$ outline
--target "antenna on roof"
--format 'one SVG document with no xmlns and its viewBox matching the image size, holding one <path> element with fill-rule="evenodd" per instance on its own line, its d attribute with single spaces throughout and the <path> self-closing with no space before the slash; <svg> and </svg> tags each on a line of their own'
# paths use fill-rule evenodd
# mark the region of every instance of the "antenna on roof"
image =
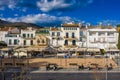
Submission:
<svg viewBox="0 0 120 80">
<path fill-rule="evenodd" d="M 102 26 L 102 22 L 101 23 L 100 21 L 99 26 Z"/>
<path fill-rule="evenodd" d="M 89 23 L 85 24 L 88 26 L 91 26 L 91 24 Z"/>
<path fill-rule="evenodd" d="M 79 26 L 82 26 L 82 23 L 80 21 Z"/>
<path fill-rule="evenodd" d="M 109 23 L 106 25 L 110 26 L 112 24 Z"/>
</svg>

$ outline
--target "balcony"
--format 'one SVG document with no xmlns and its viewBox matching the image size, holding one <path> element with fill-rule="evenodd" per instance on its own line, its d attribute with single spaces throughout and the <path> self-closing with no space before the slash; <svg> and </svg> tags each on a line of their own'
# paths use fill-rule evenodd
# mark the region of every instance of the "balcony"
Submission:
<svg viewBox="0 0 120 80">
<path fill-rule="evenodd" d="M 51 45 L 55 48 L 63 47 L 61 45 Z"/>
<path fill-rule="evenodd" d="M 88 41 L 91 43 L 107 43 L 107 41 Z"/>
<path fill-rule="evenodd" d="M 108 41 L 108 43 L 116 43 L 116 41 Z"/>
<path fill-rule="evenodd" d="M 76 45 L 69 45 L 65 44 L 63 45 L 67 48 L 74 48 L 78 46 Z"/>
<path fill-rule="evenodd" d="M 27 37 L 22 37 L 22 38 L 28 40 L 32 40 L 36 38 L 34 36 L 33 38 Z"/>
<path fill-rule="evenodd" d="M 62 39 L 62 37 L 60 36 L 51 36 L 53 40 L 54 39 Z"/>
<path fill-rule="evenodd" d="M 64 36 L 64 39 L 72 41 L 73 40 L 78 40 L 78 38 L 74 37 L 76 36 L 72 37 L 68 37 Z"/>
</svg>

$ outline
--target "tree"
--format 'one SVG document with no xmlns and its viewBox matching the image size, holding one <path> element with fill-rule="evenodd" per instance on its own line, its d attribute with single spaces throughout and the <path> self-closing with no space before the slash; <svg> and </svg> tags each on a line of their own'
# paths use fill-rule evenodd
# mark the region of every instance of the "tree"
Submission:
<svg viewBox="0 0 120 80">
<path fill-rule="evenodd" d="M 117 47 L 120 51 L 120 30 L 119 32 L 118 41 Z"/>
<path fill-rule="evenodd" d="M 0 46 L 4 47 L 8 45 L 3 41 L 0 41 Z"/>
<path fill-rule="evenodd" d="M 101 54 L 105 55 L 104 54 L 106 53 L 105 49 L 100 49 Z"/>
</svg>

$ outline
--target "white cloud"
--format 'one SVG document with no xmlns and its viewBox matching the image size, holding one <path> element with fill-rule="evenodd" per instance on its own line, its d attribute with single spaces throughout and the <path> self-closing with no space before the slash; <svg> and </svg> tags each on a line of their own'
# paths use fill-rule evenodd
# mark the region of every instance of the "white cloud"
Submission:
<svg viewBox="0 0 120 80">
<path fill-rule="evenodd" d="M 18 16 L 18 14 L 14 14 L 14 16 Z"/>
<path fill-rule="evenodd" d="M 41 11 L 46 12 L 53 10 L 62 9 L 67 8 L 71 8 L 69 7 L 73 8 L 77 6 L 83 6 L 89 4 L 93 2 L 93 0 L 83 0 L 85 1 L 81 0 L 69 0 L 71 1 L 65 0 L 50 0 L 52 1 L 46 0 L 40 0 L 42 1 L 37 1 L 37 5 L 40 9 Z"/>
<path fill-rule="evenodd" d="M 27 8 L 23 8 L 22 11 L 25 12 L 27 11 Z"/>
<path fill-rule="evenodd" d="M 16 5 L 17 1 L 18 0 L 0 0 L 0 10 L 4 10 L 6 6 L 11 9 L 14 9 Z"/>
<path fill-rule="evenodd" d="M 1 18 L 7 21 L 14 22 L 20 22 L 33 23 L 37 23 L 42 24 L 47 23 L 45 24 L 50 23 L 57 23 L 57 22 L 61 24 L 61 23 L 68 22 L 72 21 L 72 18 L 67 16 L 57 17 L 58 16 L 53 16 L 46 14 L 37 14 L 33 15 L 29 15 L 20 17 L 12 18 Z"/>
<path fill-rule="evenodd" d="M 115 25 L 120 24 L 120 21 L 118 20 L 114 20 L 106 19 L 108 20 L 103 20 L 97 23 L 102 23 L 104 25 Z"/>
<path fill-rule="evenodd" d="M 41 11 L 46 12 L 47 12 L 54 9 L 63 8 L 68 7 L 73 4 L 70 4 L 64 3 L 64 0 L 55 0 L 48 2 L 50 1 L 44 0 L 44 2 L 43 2 L 38 1 L 37 4 L 38 8 L 39 7 Z"/>
<path fill-rule="evenodd" d="M 76 7 L 84 6 L 93 2 L 93 0 L 0 0 L 0 10 L 4 10 L 4 8 L 9 7 L 7 8 L 14 10 L 12 9 L 16 9 L 21 8 L 21 11 L 23 8 L 23 12 L 26 11 L 24 8 L 29 9 L 35 9 L 39 8 L 41 11 L 46 12 L 54 10 L 61 10 L 61 11 L 65 9 L 67 10 L 72 9 L 76 9 Z"/>
</svg>

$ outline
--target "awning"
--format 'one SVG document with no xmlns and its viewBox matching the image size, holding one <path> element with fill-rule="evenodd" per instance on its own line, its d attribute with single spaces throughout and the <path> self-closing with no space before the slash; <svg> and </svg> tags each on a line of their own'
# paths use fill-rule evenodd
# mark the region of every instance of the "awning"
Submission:
<svg viewBox="0 0 120 80">
<path fill-rule="evenodd" d="M 101 50 L 99 49 L 89 49 L 91 48 L 87 49 L 87 51 L 94 52 L 99 52 Z"/>
<path fill-rule="evenodd" d="M 9 51 L 11 49 L 9 48 L 4 48 L 0 49 L 2 51 Z"/>
<path fill-rule="evenodd" d="M 57 50 L 51 47 L 48 47 L 44 49 L 43 52 L 46 52 L 47 51 L 51 53 L 57 53 Z"/>
<path fill-rule="evenodd" d="M 105 51 L 118 51 L 119 53 L 120 50 L 118 49 L 108 49 Z"/>
<path fill-rule="evenodd" d="M 77 49 L 75 50 L 77 51 L 87 51 L 87 48 L 79 48 Z"/>
</svg>

